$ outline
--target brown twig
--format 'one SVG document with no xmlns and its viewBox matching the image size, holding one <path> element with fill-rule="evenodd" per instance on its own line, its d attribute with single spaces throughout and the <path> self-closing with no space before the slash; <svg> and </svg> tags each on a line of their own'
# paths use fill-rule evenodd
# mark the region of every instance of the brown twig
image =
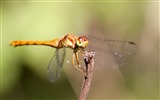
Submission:
<svg viewBox="0 0 160 100">
<path fill-rule="evenodd" d="M 94 65 L 94 60 L 95 52 L 91 51 L 92 52 L 85 52 L 84 59 L 84 60 L 86 67 L 86 71 L 84 79 L 81 90 L 80 95 L 78 100 L 86 100 L 88 93 L 90 89 L 92 79 L 93 75 Z"/>
</svg>

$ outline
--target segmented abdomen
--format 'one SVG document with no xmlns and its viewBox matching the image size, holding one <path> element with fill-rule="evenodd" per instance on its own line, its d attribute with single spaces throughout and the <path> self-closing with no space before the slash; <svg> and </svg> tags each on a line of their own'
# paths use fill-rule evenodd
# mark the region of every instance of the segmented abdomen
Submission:
<svg viewBox="0 0 160 100">
<path fill-rule="evenodd" d="M 18 46 L 31 45 L 41 45 L 50 46 L 56 48 L 62 48 L 63 46 L 63 45 L 60 41 L 60 39 L 53 39 L 55 40 L 45 41 L 13 41 L 12 40 L 11 45 L 15 47 Z"/>
</svg>

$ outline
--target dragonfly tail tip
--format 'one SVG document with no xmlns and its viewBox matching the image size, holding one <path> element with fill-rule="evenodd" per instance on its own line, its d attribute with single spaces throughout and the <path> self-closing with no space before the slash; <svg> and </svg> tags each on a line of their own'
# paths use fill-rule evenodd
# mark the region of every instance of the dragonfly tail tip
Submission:
<svg viewBox="0 0 160 100">
<path fill-rule="evenodd" d="M 18 46 L 16 44 L 15 41 L 12 41 L 10 44 L 11 46 L 16 47 Z"/>
</svg>

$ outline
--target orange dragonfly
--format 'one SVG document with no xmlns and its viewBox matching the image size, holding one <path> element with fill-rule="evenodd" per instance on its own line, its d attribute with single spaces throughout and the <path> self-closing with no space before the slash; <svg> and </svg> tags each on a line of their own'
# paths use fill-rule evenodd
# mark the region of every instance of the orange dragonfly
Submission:
<svg viewBox="0 0 160 100">
<path fill-rule="evenodd" d="M 78 37 L 72 34 L 68 34 L 66 35 L 59 39 L 59 38 L 54 39 L 49 41 L 13 41 L 11 42 L 11 46 L 18 47 L 16 46 L 33 45 L 41 45 L 50 46 L 56 48 L 57 48 L 54 54 L 54 55 L 51 60 L 47 69 L 49 75 L 50 81 L 55 81 L 59 78 L 61 69 L 64 61 L 64 57 L 66 53 L 66 52 L 65 48 L 69 48 L 73 49 L 73 53 L 74 53 L 73 55 L 72 62 L 75 67 L 82 72 L 85 73 L 85 69 L 81 67 L 80 62 L 79 64 L 78 53 L 80 51 L 82 55 L 83 55 L 85 51 L 84 49 L 87 47 L 88 43 L 88 39 L 84 36 L 82 36 Z M 75 65 L 74 61 L 75 59 L 76 58 L 77 65 Z M 63 50 L 60 50 L 61 49 Z M 59 53 L 60 52 L 62 53 Z"/>
<path fill-rule="evenodd" d="M 90 35 L 86 36 L 78 36 L 71 34 L 67 34 L 61 38 L 57 38 L 52 40 L 46 41 L 13 41 L 12 40 L 11 45 L 15 47 L 19 46 L 30 45 L 41 45 L 50 46 L 56 48 L 56 50 L 47 68 L 48 75 L 51 82 L 54 82 L 59 79 L 62 66 L 63 66 L 66 55 L 66 49 L 64 48 L 69 48 L 73 50 L 72 63 L 74 66 L 76 68 L 82 72 L 85 73 L 85 67 L 83 66 L 81 66 L 78 54 L 80 51 L 80 54 L 84 55 L 85 51 L 89 50 L 93 50 L 96 52 L 95 61 L 95 67 L 98 68 L 115 67 L 122 66 L 126 55 L 131 55 L 137 52 L 138 48 L 136 44 L 134 42 L 126 41 L 110 40 L 100 37 Z M 76 63 L 75 65 L 75 61 L 76 59 Z"/>
</svg>

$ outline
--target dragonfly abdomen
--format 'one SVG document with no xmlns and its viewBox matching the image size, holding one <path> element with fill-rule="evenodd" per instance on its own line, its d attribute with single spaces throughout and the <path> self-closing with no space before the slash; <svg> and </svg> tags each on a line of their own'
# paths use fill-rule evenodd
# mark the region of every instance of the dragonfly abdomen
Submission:
<svg viewBox="0 0 160 100">
<path fill-rule="evenodd" d="M 49 46 L 57 48 L 61 48 L 64 46 L 60 43 L 60 39 L 53 39 L 55 40 L 45 41 L 13 41 L 12 40 L 11 45 L 15 47 L 19 46 L 30 45 L 42 45 Z"/>
</svg>

